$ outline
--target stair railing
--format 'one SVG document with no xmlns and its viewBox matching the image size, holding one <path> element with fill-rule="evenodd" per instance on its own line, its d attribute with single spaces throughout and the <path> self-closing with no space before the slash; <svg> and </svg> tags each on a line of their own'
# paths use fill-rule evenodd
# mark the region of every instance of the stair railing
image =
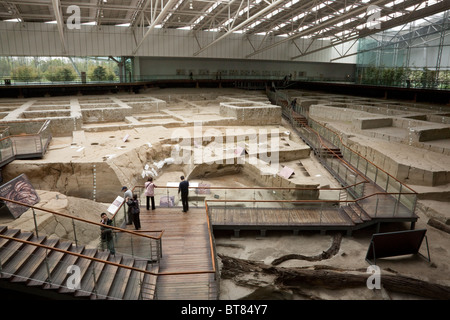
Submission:
<svg viewBox="0 0 450 320">
<path fill-rule="evenodd" d="M 46 278 L 36 278 L 36 272 L 27 277 L 15 274 L 8 274 L 5 269 L 2 269 L 2 264 L 0 264 L 0 269 L 3 274 L 9 277 L 16 277 L 23 281 L 34 281 L 42 286 L 46 285 L 48 289 L 63 289 L 68 293 L 74 293 L 77 291 L 85 295 L 92 295 L 98 298 L 107 298 L 120 299 L 123 297 L 118 297 L 111 293 L 110 288 L 103 289 L 103 293 L 99 292 L 98 286 L 101 281 L 101 277 L 106 278 L 110 278 L 110 283 L 117 272 L 114 274 L 105 271 L 106 266 L 124 269 L 136 273 L 137 279 L 143 279 L 144 275 L 151 276 L 158 276 L 159 274 L 154 272 L 121 263 L 98 258 L 97 257 L 71 251 L 52 246 L 0 234 L 0 238 L 21 243 L 25 245 L 29 245 L 45 250 L 44 257 L 44 261 L 36 267 L 36 271 L 43 267 L 47 274 Z M 53 260 L 48 252 L 52 253 L 56 252 L 75 257 L 78 260 L 73 264 L 64 263 L 61 259 Z M 63 275 L 62 282 L 58 282 L 51 281 L 52 273 L 57 267 L 61 267 Z M 80 259 L 90 262 L 88 266 L 78 274 L 72 271 L 73 266 L 78 266 Z M 34 251 L 29 256 L 38 258 L 38 254 Z M 96 263 L 101 275 L 97 275 L 95 271 Z M 136 282 L 136 286 L 141 286 L 140 280 Z M 116 279 L 123 284 L 124 279 Z M 14 254 L 20 254 L 17 250 Z"/>
<path fill-rule="evenodd" d="M 51 140 L 52 136 L 50 129 L 51 120 L 42 121 L 38 120 L 25 121 L 23 127 L 23 131 L 31 131 L 36 128 L 37 129 L 35 133 L 27 133 L 18 135 L 10 134 L 11 131 L 8 127 L 2 132 L 0 140 L 0 148 L 2 152 L 0 154 L 0 165 L 4 165 L 15 159 L 20 159 L 39 156 L 43 156 L 45 153 Z M 20 122 L 14 122 L 15 125 L 22 123 Z M 7 121 L 4 125 L 8 126 Z"/>
<path fill-rule="evenodd" d="M 307 118 L 309 127 L 315 131 L 319 140 L 323 137 L 341 150 L 343 156 L 338 158 L 345 162 L 357 173 L 362 172 L 364 178 L 367 182 L 372 181 L 388 194 L 393 193 L 398 195 L 397 202 L 407 208 L 411 208 L 411 213 L 414 214 L 417 200 L 417 192 L 391 175 L 387 172 L 379 167 L 369 160 L 349 147 L 342 141 L 342 137 L 336 132 L 308 116 L 308 112 L 305 112 L 305 108 L 299 108 L 306 113 L 302 114 Z M 290 100 L 288 94 L 276 91 L 276 92 L 266 91 L 273 103 L 287 107 Z M 296 128 L 291 116 L 288 118 L 291 124 Z M 297 132 L 301 135 L 305 132 Z M 415 198 L 411 201 L 410 197 Z M 407 196 L 403 196 L 405 193 Z"/>
<path fill-rule="evenodd" d="M 158 264 L 162 254 L 162 240 L 163 230 L 147 230 L 154 235 L 145 234 L 141 232 L 136 232 L 114 226 L 107 226 L 100 223 L 100 213 L 98 213 L 98 222 L 88 220 L 44 208 L 26 204 L 10 199 L 0 197 L 3 202 L 13 204 L 17 206 L 24 206 L 30 208 L 33 215 L 34 225 L 34 231 L 38 237 L 42 233 L 47 235 L 56 234 L 59 238 L 73 241 L 77 247 L 82 243 L 88 245 L 98 241 L 101 245 L 100 233 L 101 227 L 111 229 L 114 236 L 116 237 L 115 244 L 117 244 L 117 237 L 125 238 L 130 237 L 136 244 L 130 247 L 125 247 L 115 248 L 116 252 L 130 255 L 153 261 L 155 257 L 152 257 L 151 242 L 154 241 L 158 243 L 159 253 L 156 261 Z M 50 219 L 47 215 L 38 215 L 35 211 L 41 211 L 48 214 L 52 214 Z M 80 235 L 84 237 L 84 241 L 81 239 Z M 116 212 L 117 213 L 121 207 L 119 207 Z M 42 220 L 40 224 L 37 220 Z M 56 227 L 51 227 L 52 223 Z"/>
</svg>

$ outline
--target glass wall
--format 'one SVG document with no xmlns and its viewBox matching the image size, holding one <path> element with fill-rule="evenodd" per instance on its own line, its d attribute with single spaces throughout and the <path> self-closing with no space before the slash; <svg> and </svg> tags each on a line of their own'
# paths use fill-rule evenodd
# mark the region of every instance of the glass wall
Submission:
<svg viewBox="0 0 450 320">
<path fill-rule="evenodd" d="M 426 18 L 417 20 L 399 27 L 393 28 L 359 40 L 358 45 L 356 82 L 363 84 L 420 88 L 450 89 L 450 33 L 449 10 Z"/>
</svg>

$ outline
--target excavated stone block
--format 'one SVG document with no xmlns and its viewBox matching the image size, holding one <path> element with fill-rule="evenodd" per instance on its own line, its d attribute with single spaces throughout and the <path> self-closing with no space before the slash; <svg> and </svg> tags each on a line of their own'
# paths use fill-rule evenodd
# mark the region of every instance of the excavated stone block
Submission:
<svg viewBox="0 0 450 320">
<path fill-rule="evenodd" d="M 362 130 L 366 129 L 379 128 L 384 127 L 388 127 L 392 126 L 392 118 L 357 118 L 355 124 L 356 128 L 358 128 Z"/>
</svg>

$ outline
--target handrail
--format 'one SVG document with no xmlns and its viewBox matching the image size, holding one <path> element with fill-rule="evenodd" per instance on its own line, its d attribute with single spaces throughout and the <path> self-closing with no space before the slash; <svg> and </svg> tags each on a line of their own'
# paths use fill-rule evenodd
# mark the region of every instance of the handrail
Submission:
<svg viewBox="0 0 450 320">
<path fill-rule="evenodd" d="M 30 122 L 43 123 L 42 125 L 36 133 L 26 133 L 18 135 L 16 134 L 12 135 L 10 134 L 0 139 L 0 144 L 5 143 L 6 147 L 11 150 L 11 155 L 6 155 L 5 158 L 1 157 L 0 161 L 2 161 L 3 165 L 7 162 L 15 160 L 19 156 L 23 157 L 30 154 L 34 156 L 38 153 L 42 155 L 45 153 L 52 137 L 52 135 L 48 128 L 51 121 L 49 119 L 45 121 L 40 120 L 36 120 L 13 122 L 16 123 L 28 123 Z M 17 146 L 21 138 L 22 139 L 28 139 L 32 138 L 36 141 L 40 141 L 40 148 L 35 148 L 34 153 L 24 152 L 17 152 Z M 10 133 L 10 126 L 4 126 Z M 46 140 L 45 144 L 43 144 L 43 140 Z"/>
<path fill-rule="evenodd" d="M 364 175 L 360 174 L 358 170 L 357 170 L 350 164 L 338 155 L 325 144 L 320 134 L 314 129 L 308 125 L 308 129 L 309 129 L 314 132 L 319 140 L 320 145 L 330 152 L 341 162 L 347 165 L 354 173 L 362 178 L 366 183 L 370 182 Z M 293 114 L 300 115 L 302 115 L 292 110 L 290 110 L 289 115 L 289 121 L 293 124 L 292 117 Z M 286 103 L 284 105 L 285 108 L 289 108 L 289 104 L 287 100 L 281 100 Z"/>
<path fill-rule="evenodd" d="M 348 150 L 356 155 L 360 157 L 372 165 L 377 169 L 383 172 L 391 178 L 392 178 L 400 184 L 405 187 L 412 191 L 413 193 L 417 194 L 417 192 L 407 185 L 403 183 L 393 176 L 360 154 L 352 149 L 343 142 L 341 137 L 338 133 L 331 129 L 325 126 L 319 122 L 315 120 L 308 116 L 307 120 L 315 123 L 334 134 L 340 141 L 342 145 L 343 146 Z M 316 133 L 322 142 L 320 134 L 309 126 L 308 127 Z M 300 114 L 296 112 L 292 110 L 291 110 L 292 113 L 298 114 Z M 285 107 L 289 107 L 287 103 Z M 291 122 L 292 124 L 292 120 L 290 118 Z M 353 166 L 349 165 L 353 168 L 354 170 Z"/>
<path fill-rule="evenodd" d="M 331 129 L 325 126 L 319 122 L 311 118 L 308 119 L 316 123 L 325 129 L 331 132 L 337 136 L 343 146 L 352 152 L 366 161 L 371 164 L 379 170 L 385 173 L 402 185 L 406 187 L 412 191 L 412 192 L 417 194 L 417 192 L 407 185 L 400 181 L 396 178 L 381 168 L 379 167 L 371 161 L 366 158 L 343 143 L 341 136 L 338 133 Z"/>
<path fill-rule="evenodd" d="M 7 236 L 0 234 L 0 238 L 4 238 L 12 241 L 16 241 L 27 244 L 32 245 L 53 251 L 61 252 L 61 253 L 73 255 L 79 257 L 114 266 L 144 273 L 157 276 L 176 275 L 181 275 L 197 273 L 212 273 L 212 271 L 204 271 L 182 272 L 164 272 L 158 273 L 152 272 L 147 270 L 129 266 L 118 263 L 89 256 L 74 252 L 69 251 L 55 247 L 49 246 L 34 242 L 12 237 Z"/>
<path fill-rule="evenodd" d="M 324 187 L 326 188 L 312 188 L 290 187 L 240 187 L 210 186 L 201 186 L 196 187 L 192 186 L 189 186 L 189 189 L 203 189 L 201 190 L 207 189 L 212 190 L 216 189 L 233 190 L 254 190 L 252 189 L 261 190 L 316 190 L 314 191 L 321 190 L 325 191 L 328 190 L 343 190 L 357 185 L 366 182 L 358 182 L 358 183 L 350 185 L 344 187 L 336 188 Z M 168 188 L 176 189 L 179 187 L 173 186 L 160 186 L 159 189 Z M 139 187 L 144 188 L 144 186 L 138 185 L 135 187 Z"/>
<path fill-rule="evenodd" d="M 368 183 L 370 181 L 356 169 L 349 163 L 338 155 L 332 150 L 324 143 L 323 144 L 323 140 L 320 134 L 314 129 L 309 126 L 308 125 L 308 129 L 312 130 L 317 136 L 320 141 L 320 144 L 333 154 L 336 158 L 343 163 L 344 163 L 349 167 L 358 175 L 364 180 Z M 299 114 L 293 111 L 291 112 L 294 113 Z"/>
<path fill-rule="evenodd" d="M 70 215 L 54 211 L 45 208 L 35 207 L 37 206 L 27 204 L 13 200 L 1 197 L 0 196 L 0 200 L 9 202 L 24 206 L 29 208 L 38 210 L 61 216 L 67 218 L 73 219 L 82 222 L 103 227 L 110 228 L 114 230 L 139 236 L 149 238 L 155 240 L 160 240 L 164 232 L 164 230 L 162 230 L 160 235 L 156 237 L 148 235 L 140 234 L 130 230 L 124 229 L 118 227 L 105 225 L 98 222 L 96 222 L 88 220 L 74 216 L 70 216 Z"/>
<path fill-rule="evenodd" d="M 231 199 L 227 200 L 217 199 L 205 199 L 205 202 L 270 202 L 279 203 L 283 202 L 290 203 L 325 203 L 327 202 L 332 203 L 345 202 L 343 203 L 353 202 L 357 202 L 373 196 L 380 195 L 412 195 L 412 193 L 398 192 L 399 193 L 387 192 L 376 192 L 351 200 L 324 200 L 314 199 L 292 200 L 247 200 Z"/>
</svg>

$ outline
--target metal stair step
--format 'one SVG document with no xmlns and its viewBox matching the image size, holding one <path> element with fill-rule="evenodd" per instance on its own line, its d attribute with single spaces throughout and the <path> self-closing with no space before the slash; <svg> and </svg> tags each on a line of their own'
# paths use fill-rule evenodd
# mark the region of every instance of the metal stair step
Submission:
<svg viewBox="0 0 450 320">
<path fill-rule="evenodd" d="M 14 275 L 22 266 L 27 260 L 39 247 L 31 245 L 26 245 L 18 252 L 14 256 L 7 264 L 3 266 L 2 278 L 6 278 L 8 279 L 14 276 Z M 46 236 L 41 236 L 37 238 L 34 236 L 29 240 L 35 243 L 40 244 L 46 240 Z"/>
<path fill-rule="evenodd" d="M 136 271 L 132 270 L 130 274 L 123 298 L 125 300 L 136 300 L 140 299 L 140 292 L 142 281 L 144 280 L 143 273 Z M 145 260 L 135 260 L 134 263 L 134 267 L 140 269 L 145 270 L 147 267 L 148 262 Z"/>
<path fill-rule="evenodd" d="M 123 299 L 127 285 L 128 280 L 132 271 L 126 268 L 119 268 L 116 274 L 110 290 L 108 295 L 108 299 Z M 121 262 L 121 264 L 132 267 L 134 263 L 134 259 L 129 257 L 124 257 Z"/>
<path fill-rule="evenodd" d="M 97 285 L 98 283 L 97 290 L 97 295 L 92 299 L 105 299 L 109 296 L 109 292 L 112 284 L 114 280 L 118 267 L 113 265 L 107 265 L 105 267 L 98 280 Z M 114 256 L 110 255 L 107 261 L 118 263 L 122 260 L 122 256 Z"/>
<path fill-rule="evenodd" d="M 5 244 L 1 247 L 0 256 L 0 260 L 2 264 L 2 265 L 6 265 L 10 259 L 12 259 L 16 254 L 20 252 L 21 249 L 27 245 L 28 244 L 26 244 L 22 242 L 9 240 L 10 241 L 3 243 Z M 33 237 L 33 233 L 29 232 L 22 232 L 13 237 L 15 238 L 28 241 L 29 240 Z"/>
<path fill-rule="evenodd" d="M 157 275 L 153 275 L 147 274 L 144 276 L 144 280 L 142 284 L 143 288 L 142 289 L 142 299 L 145 300 L 154 300 L 155 298 L 156 291 Z M 148 265 L 147 270 L 152 272 L 154 273 L 158 273 L 159 271 L 159 267 L 158 263 L 153 265 Z"/>
<path fill-rule="evenodd" d="M 90 264 L 91 264 L 92 260 L 81 257 L 75 257 L 77 258 L 76 262 L 72 263 L 72 265 L 74 265 L 80 268 L 80 274 L 81 280 L 87 271 Z M 97 251 L 96 249 L 85 248 L 81 253 L 83 255 L 91 257 L 94 257 Z M 77 290 L 69 288 L 66 284 L 60 288 L 58 292 L 61 293 L 73 293 Z M 66 269 L 67 271 L 67 268 L 71 265 L 66 265 Z M 68 277 L 70 274 L 66 272 Z"/>
<path fill-rule="evenodd" d="M 44 248 L 38 248 L 34 252 L 26 261 L 22 266 L 19 271 L 15 273 L 14 277 L 11 280 L 11 282 L 27 282 L 43 262 L 45 264 L 45 260 L 48 253 L 48 249 Z M 56 246 L 60 239 L 51 239 L 47 238 L 42 244 L 47 246 L 52 247 Z"/>
<path fill-rule="evenodd" d="M 96 290 L 96 284 L 102 272 L 105 267 L 105 263 L 98 262 L 94 260 L 89 267 L 89 271 L 85 272 L 83 277 L 80 283 L 80 288 L 82 289 L 76 291 L 75 294 L 76 297 L 90 297 Z M 99 259 L 106 260 L 109 255 L 109 251 L 98 250 L 95 257 Z"/>
<path fill-rule="evenodd" d="M 43 289 L 58 289 L 62 286 L 65 286 L 66 284 L 64 280 L 69 276 L 70 276 L 67 271 L 68 266 L 75 264 L 78 258 L 77 256 L 66 254 L 61 260 L 60 264 L 53 270 L 52 275 L 52 284 L 46 284 Z M 72 244 L 68 251 L 81 254 L 84 249 L 84 246 L 77 246 Z"/>
<path fill-rule="evenodd" d="M 53 271 L 58 265 L 63 257 L 64 257 L 65 253 L 60 252 L 56 251 L 52 251 L 48 256 L 47 263 L 41 265 L 32 277 L 33 279 L 28 282 L 27 286 L 37 286 L 41 285 L 45 282 L 54 282 L 51 275 Z M 68 250 L 73 243 L 66 241 L 60 241 L 56 247 L 56 248 L 64 250 Z M 55 284 L 60 285 L 59 282 Z M 50 277 L 48 276 L 50 271 Z"/>
<path fill-rule="evenodd" d="M 9 237 L 16 237 L 19 233 L 20 235 L 20 230 L 14 229 L 9 229 L 9 228 L 3 231 L 2 235 Z M 8 244 L 11 240 L 3 238 L 0 238 L 0 247 L 2 247 Z"/>
<path fill-rule="evenodd" d="M 351 207 L 347 205 L 342 207 L 343 209 L 353 222 L 353 223 L 358 224 L 363 222 L 363 221 L 358 215 Z"/>
<path fill-rule="evenodd" d="M 361 209 L 359 205 L 352 203 L 351 202 L 350 206 L 354 212 L 356 212 L 359 217 L 365 222 L 366 221 L 370 221 L 371 219 L 366 213 L 363 209 Z"/>
</svg>

